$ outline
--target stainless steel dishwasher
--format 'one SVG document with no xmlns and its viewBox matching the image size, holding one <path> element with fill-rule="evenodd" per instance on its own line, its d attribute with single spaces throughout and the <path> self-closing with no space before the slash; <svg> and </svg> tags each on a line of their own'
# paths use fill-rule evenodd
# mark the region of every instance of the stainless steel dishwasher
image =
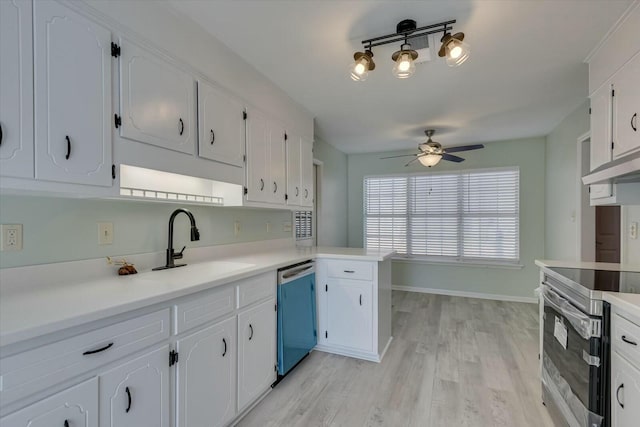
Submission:
<svg viewBox="0 0 640 427">
<path fill-rule="evenodd" d="M 286 267 L 278 270 L 277 311 L 278 365 L 278 381 L 300 362 L 317 345 L 315 281 L 315 270 L 313 261 L 309 260 Z"/>
</svg>

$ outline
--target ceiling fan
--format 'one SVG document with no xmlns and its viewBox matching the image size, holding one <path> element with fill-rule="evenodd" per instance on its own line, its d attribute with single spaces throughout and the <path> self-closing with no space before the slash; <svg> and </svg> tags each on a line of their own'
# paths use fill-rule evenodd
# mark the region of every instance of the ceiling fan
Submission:
<svg viewBox="0 0 640 427">
<path fill-rule="evenodd" d="M 445 149 L 438 142 L 431 140 L 436 130 L 430 129 L 426 129 L 425 133 L 428 139 L 427 141 L 418 145 L 419 153 L 406 155 L 383 157 L 380 159 L 386 159 L 404 157 L 416 157 L 404 165 L 406 167 L 417 160 L 425 166 L 432 167 L 439 163 L 442 159 L 458 163 L 463 162 L 465 159 L 448 153 L 474 150 L 484 148 L 484 145 L 480 144 L 453 147 Z"/>
</svg>

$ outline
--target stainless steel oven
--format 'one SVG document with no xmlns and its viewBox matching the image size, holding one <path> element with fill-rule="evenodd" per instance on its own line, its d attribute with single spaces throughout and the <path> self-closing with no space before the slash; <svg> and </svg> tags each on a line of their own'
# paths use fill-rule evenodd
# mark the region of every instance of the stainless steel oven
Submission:
<svg viewBox="0 0 640 427">
<path fill-rule="evenodd" d="M 608 327 L 608 304 L 604 303 L 600 315 L 592 315 L 580 310 L 568 299 L 545 281 L 542 288 L 544 300 L 543 331 L 543 400 L 558 425 L 568 425 L 572 427 L 599 427 L 606 426 L 605 420 L 607 416 L 608 364 L 608 351 L 605 331 Z"/>
</svg>

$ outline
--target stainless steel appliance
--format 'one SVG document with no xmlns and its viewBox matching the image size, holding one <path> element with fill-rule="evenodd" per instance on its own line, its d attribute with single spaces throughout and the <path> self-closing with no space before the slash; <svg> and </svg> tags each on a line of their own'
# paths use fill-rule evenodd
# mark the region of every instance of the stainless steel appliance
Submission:
<svg viewBox="0 0 640 427">
<path fill-rule="evenodd" d="M 317 345 L 315 282 L 315 271 L 313 261 L 309 260 L 278 270 L 277 312 L 278 330 L 277 334 L 278 344 L 278 381 L 299 363 Z"/>
<path fill-rule="evenodd" d="M 542 384 L 543 401 L 558 426 L 584 427 L 606 427 L 610 425 L 609 304 L 602 300 L 603 291 L 620 292 L 640 292 L 640 273 L 562 268 L 543 268 L 544 278 L 541 286 L 544 303 L 543 325 Z"/>
</svg>

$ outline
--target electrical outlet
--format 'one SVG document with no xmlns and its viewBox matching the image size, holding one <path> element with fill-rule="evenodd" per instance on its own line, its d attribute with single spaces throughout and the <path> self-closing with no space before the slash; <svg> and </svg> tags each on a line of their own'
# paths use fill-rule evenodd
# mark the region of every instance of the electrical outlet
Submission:
<svg viewBox="0 0 640 427">
<path fill-rule="evenodd" d="M 99 222 L 98 225 L 98 245 L 109 245 L 113 243 L 113 224 L 109 222 Z"/>
<path fill-rule="evenodd" d="M 631 239 L 637 239 L 638 235 L 638 222 L 631 222 L 630 227 L 629 234 Z"/>
<path fill-rule="evenodd" d="M 283 232 L 291 232 L 292 230 L 292 224 L 289 222 L 284 222 L 283 225 Z"/>
<path fill-rule="evenodd" d="M 4 224 L 0 227 L 1 229 L 1 242 L 0 249 L 3 251 L 22 251 L 23 232 L 22 224 Z"/>
<path fill-rule="evenodd" d="M 240 223 L 239 221 L 235 221 L 234 224 L 234 235 L 237 236 L 240 232 L 241 228 Z"/>
</svg>

